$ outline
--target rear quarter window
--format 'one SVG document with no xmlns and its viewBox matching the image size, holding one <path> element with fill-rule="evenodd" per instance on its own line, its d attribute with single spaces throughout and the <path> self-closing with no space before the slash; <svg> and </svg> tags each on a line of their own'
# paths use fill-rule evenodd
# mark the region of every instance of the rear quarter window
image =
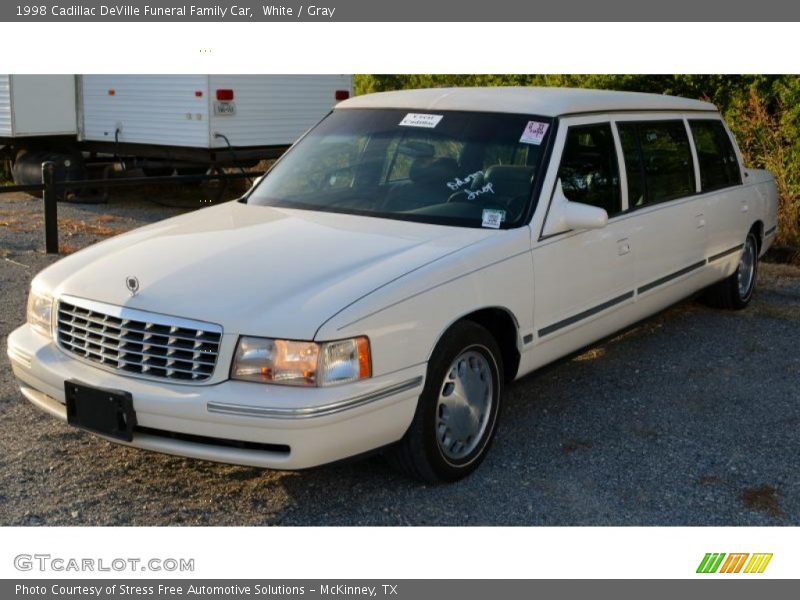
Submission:
<svg viewBox="0 0 800 600">
<path fill-rule="evenodd" d="M 720 120 L 690 120 L 689 122 L 698 158 L 702 191 L 706 192 L 741 184 L 741 172 L 733 145 L 726 129 Z"/>
</svg>

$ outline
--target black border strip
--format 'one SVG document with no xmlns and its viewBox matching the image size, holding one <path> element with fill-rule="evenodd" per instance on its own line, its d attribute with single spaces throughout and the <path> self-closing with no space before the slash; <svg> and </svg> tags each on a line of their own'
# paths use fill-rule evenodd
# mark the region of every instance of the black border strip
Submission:
<svg viewBox="0 0 800 600">
<path fill-rule="evenodd" d="M 710 263 L 729 255 L 738 251 L 743 248 L 743 244 L 739 244 L 739 245 L 709 257 L 708 262 Z"/>
<path fill-rule="evenodd" d="M 539 337 L 543 337 L 563 328 L 585 319 L 591 316 L 634 297 L 634 293 L 632 290 L 594 307 L 550 325 L 543 328 L 538 331 Z"/>
<path fill-rule="evenodd" d="M 707 261 L 703 260 L 683 268 L 677 271 L 649 283 L 637 289 L 637 293 L 641 294 L 651 290 L 681 276 L 691 272 L 705 265 Z"/>
<path fill-rule="evenodd" d="M 764 233 L 765 237 L 768 236 L 772 235 L 777 230 L 777 226 L 773 226 Z"/>
</svg>

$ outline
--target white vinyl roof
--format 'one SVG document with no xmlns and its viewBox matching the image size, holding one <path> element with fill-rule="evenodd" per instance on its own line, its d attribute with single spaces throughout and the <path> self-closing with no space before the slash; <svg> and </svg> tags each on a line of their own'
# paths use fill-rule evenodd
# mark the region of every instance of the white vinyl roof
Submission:
<svg viewBox="0 0 800 600">
<path fill-rule="evenodd" d="M 512 113 L 552 116 L 597 112 L 610 112 L 640 110 L 675 111 L 717 111 L 716 107 L 709 102 L 664 95 L 630 92 L 546 87 L 464 87 L 460 88 L 434 88 L 383 92 L 358 96 L 339 103 L 335 109 L 370 108 L 391 108 L 432 111 L 439 110 L 455 110 Z"/>
</svg>

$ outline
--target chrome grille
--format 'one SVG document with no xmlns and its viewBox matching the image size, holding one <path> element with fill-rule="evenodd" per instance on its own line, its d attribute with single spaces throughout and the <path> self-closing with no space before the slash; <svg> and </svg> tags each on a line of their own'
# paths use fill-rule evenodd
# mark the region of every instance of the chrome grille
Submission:
<svg viewBox="0 0 800 600">
<path fill-rule="evenodd" d="M 222 333 L 220 326 L 147 313 L 141 311 L 90 302 L 72 303 L 63 299 L 58 302 L 57 319 L 57 338 L 59 346 L 66 351 L 112 369 L 155 378 L 201 382 L 212 377 L 219 352 Z"/>
</svg>

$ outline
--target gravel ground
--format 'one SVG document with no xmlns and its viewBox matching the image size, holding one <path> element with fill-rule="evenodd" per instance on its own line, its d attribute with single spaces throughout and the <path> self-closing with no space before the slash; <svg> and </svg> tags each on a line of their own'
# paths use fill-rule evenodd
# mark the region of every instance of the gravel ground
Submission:
<svg viewBox="0 0 800 600">
<path fill-rule="evenodd" d="M 31 407 L 18 392 L 4 352 L 0 360 L 0 525 L 410 525 L 800 525 L 800 407 L 797 384 L 800 377 L 800 268 L 763 264 L 756 298 L 747 310 L 737 313 L 712 310 L 690 300 L 571 360 L 561 362 L 510 386 L 498 437 L 488 459 L 472 477 L 456 484 L 430 488 L 396 475 L 379 457 L 302 472 L 275 472 L 178 458 L 122 448 L 66 426 Z M 25 299 L 30 277 L 53 260 L 41 253 L 41 202 L 26 196 L 0 196 L 0 337 L 24 321 Z M 184 211 L 128 197 L 103 205 L 59 205 L 63 249 L 68 252 L 124 230 Z"/>
</svg>

